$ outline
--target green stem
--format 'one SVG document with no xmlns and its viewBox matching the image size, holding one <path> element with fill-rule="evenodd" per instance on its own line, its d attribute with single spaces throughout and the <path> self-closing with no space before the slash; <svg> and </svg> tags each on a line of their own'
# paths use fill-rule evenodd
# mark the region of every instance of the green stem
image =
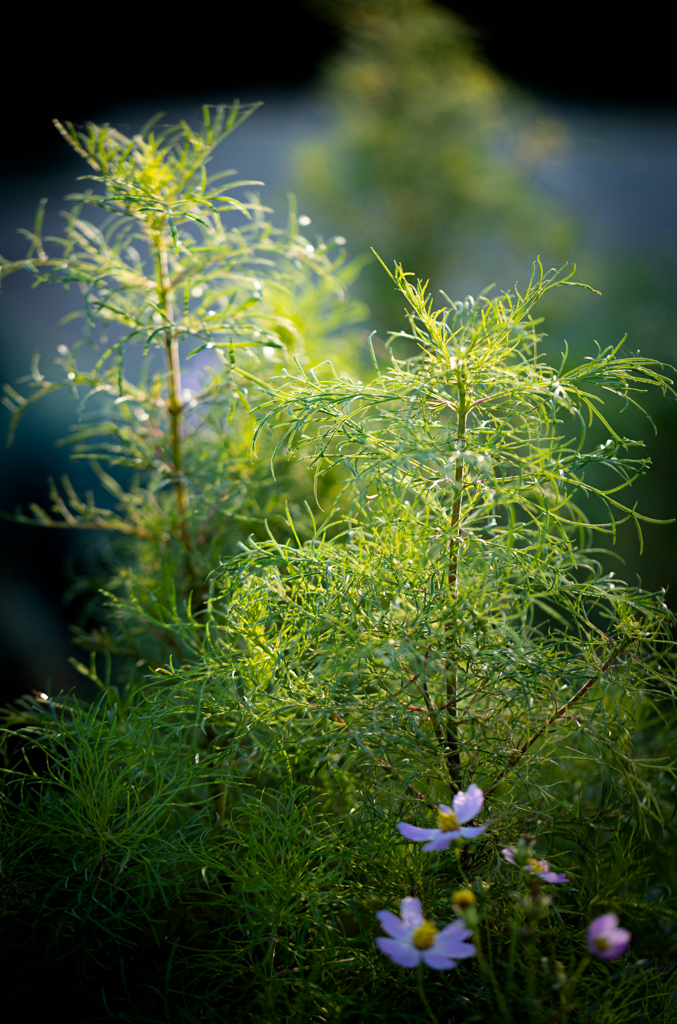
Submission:
<svg viewBox="0 0 677 1024">
<path fill-rule="evenodd" d="M 495 976 L 491 960 L 487 960 L 484 955 L 482 950 L 479 921 L 472 929 L 473 935 L 473 941 L 477 951 L 476 956 L 481 969 L 488 977 L 501 1013 L 504 1021 L 508 1022 L 511 1020 L 506 1001 Z M 488 936 L 488 947 L 490 956 L 490 940 Z M 487 932 L 489 928 L 489 924 L 487 919 Z"/>
<path fill-rule="evenodd" d="M 476 933 L 475 938 L 477 949 L 477 959 L 481 969 L 487 974 L 501 1013 L 504 1021 L 510 1022 L 511 1019 L 506 1001 L 503 993 L 500 988 L 492 967 L 481 952 Z"/>
<path fill-rule="evenodd" d="M 166 245 L 158 242 L 157 275 L 159 306 L 167 324 L 164 334 L 165 352 L 169 383 L 169 397 L 167 403 L 167 409 L 170 419 L 170 439 L 173 465 L 176 478 L 174 486 L 180 532 L 186 552 L 186 565 L 189 578 L 194 579 L 190 553 L 192 547 L 187 520 L 188 493 L 182 475 L 182 428 L 183 404 L 179 349 L 176 333 L 172 328 L 173 318 L 173 308 L 169 292 L 169 269 Z"/>
<path fill-rule="evenodd" d="M 516 904 L 514 914 L 508 965 L 508 989 L 511 993 L 513 989 L 513 984 L 515 961 L 518 931 L 519 917 L 519 906 Z"/>
<path fill-rule="evenodd" d="M 591 962 L 592 958 L 587 955 L 581 962 L 562 992 L 563 1005 L 561 1009 L 545 1018 L 546 1022 L 564 1021 L 574 1007 L 571 998 L 583 973 Z"/>
<path fill-rule="evenodd" d="M 432 1024 L 438 1024 L 437 1018 L 434 1014 L 426 997 L 423 985 L 423 976 L 424 966 L 422 962 L 418 965 L 417 976 L 417 982 L 418 992 L 423 1005 Z"/>
<path fill-rule="evenodd" d="M 452 504 L 450 528 L 449 555 L 447 578 L 450 605 L 455 603 L 458 593 L 458 577 L 460 538 L 460 522 L 462 498 L 463 466 L 461 453 L 465 437 L 467 412 L 465 386 L 460 370 L 458 380 L 458 421 L 456 441 L 457 456 L 454 483 L 454 499 Z M 447 749 L 447 765 L 452 786 L 460 776 L 460 750 L 457 719 L 458 679 L 458 669 L 456 659 L 450 652 L 454 641 L 454 616 L 450 615 L 447 631 L 447 643 L 449 651 L 447 658 L 447 683 L 446 687 L 447 721 L 446 737 Z"/>
<path fill-rule="evenodd" d="M 219 826 L 223 827 L 225 823 L 226 806 L 227 798 L 227 786 L 225 781 L 220 784 L 219 790 L 219 794 L 217 802 L 217 813 Z"/>
<path fill-rule="evenodd" d="M 457 841 L 455 844 L 455 854 L 458 868 L 462 881 L 467 885 L 465 886 L 470 887 L 470 883 L 466 876 L 461 863 L 461 858 L 463 847 L 462 841 Z"/>
<path fill-rule="evenodd" d="M 525 943 L 524 952 L 524 959 L 526 964 L 527 984 L 527 1003 L 532 1010 L 532 1012 L 536 1002 L 535 994 L 536 990 L 536 979 L 534 957 L 535 950 L 533 941 L 529 941 Z"/>
</svg>

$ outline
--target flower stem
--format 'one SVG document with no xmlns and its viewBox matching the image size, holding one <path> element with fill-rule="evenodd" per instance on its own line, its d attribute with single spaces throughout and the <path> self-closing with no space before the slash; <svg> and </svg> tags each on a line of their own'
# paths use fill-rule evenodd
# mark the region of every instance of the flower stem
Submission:
<svg viewBox="0 0 677 1024">
<path fill-rule="evenodd" d="M 514 986 L 514 973 L 518 932 L 519 918 L 519 905 L 516 904 L 514 913 L 512 930 L 509 954 L 508 969 L 508 989 L 511 993 Z"/>
<path fill-rule="evenodd" d="M 418 965 L 417 976 L 417 982 L 418 992 L 422 1003 L 432 1024 L 438 1024 L 437 1018 L 434 1014 L 426 997 L 423 985 L 423 974 L 424 966 L 422 962 Z"/>
<path fill-rule="evenodd" d="M 466 885 L 470 888 L 470 883 L 462 867 L 461 859 L 463 847 L 463 844 L 461 840 L 455 842 L 455 854 L 458 868 L 461 878 Z"/>
<path fill-rule="evenodd" d="M 574 1003 L 570 1000 L 583 973 L 591 962 L 592 958 L 588 956 L 583 959 L 567 984 L 562 991 L 562 999 L 563 1005 L 560 1011 L 545 1018 L 546 1021 L 564 1021 L 569 1014 L 574 1008 Z"/>
<path fill-rule="evenodd" d="M 484 956 L 481 945 L 479 923 L 473 930 L 473 938 L 477 951 L 477 960 L 481 969 L 488 977 L 504 1021 L 509 1022 L 511 1019 L 506 1001 L 495 976 L 492 965 Z M 489 925 L 487 920 L 487 929 L 488 931 Z"/>
<path fill-rule="evenodd" d="M 533 1008 L 536 1004 L 536 977 L 534 957 L 535 952 L 535 948 L 533 940 L 525 943 L 524 950 L 524 964 L 526 968 L 527 982 L 527 1004 Z"/>
</svg>

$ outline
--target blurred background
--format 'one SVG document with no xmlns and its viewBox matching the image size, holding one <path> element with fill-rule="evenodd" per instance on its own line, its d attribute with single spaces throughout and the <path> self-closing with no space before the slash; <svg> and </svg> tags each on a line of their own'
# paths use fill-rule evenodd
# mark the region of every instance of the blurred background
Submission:
<svg viewBox="0 0 677 1024">
<path fill-rule="evenodd" d="M 83 10 L 14 13 L 14 28 L 2 38 L 4 88 L 0 202 L 0 254 L 15 259 L 26 251 L 18 228 L 31 226 L 39 198 L 48 197 L 47 233 L 58 233 L 61 202 L 86 168 L 57 135 L 50 118 L 105 120 L 131 133 L 158 109 L 170 120 L 198 118 L 200 103 L 263 100 L 265 105 L 226 142 L 212 165 L 266 182 L 260 193 L 283 221 L 290 190 L 312 222 L 307 233 L 345 235 L 350 257 L 376 249 L 386 261 L 396 259 L 455 298 L 476 293 L 493 282 L 501 289 L 525 282 L 537 254 L 547 266 L 577 262 L 579 278 L 602 290 L 601 298 L 580 290 L 562 290 L 542 305 L 549 354 L 556 361 L 566 338 L 576 362 L 595 344 L 616 344 L 627 333 L 627 349 L 671 363 L 677 362 L 677 89 L 668 16 L 650 5 L 630 20 L 589 3 L 584 16 L 538 6 L 416 0 L 292 0 L 275 6 L 222 4 L 213 14 L 182 14 L 183 21 L 158 21 L 150 10 L 134 11 L 134 20 Z M 88 617 L 83 575 L 97 562 L 97 537 L 4 523 L 0 524 L 0 701 L 28 691 L 71 687 L 79 678 L 68 667 L 70 625 Z M 59 343 L 76 340 L 78 325 L 59 321 L 78 304 L 78 294 L 47 285 L 33 291 L 28 273 L 7 279 L 0 300 L 0 378 L 11 383 L 27 373 L 33 352 L 40 352 L 47 369 Z M 66 433 L 73 407 L 62 393 L 40 403 L 24 418 L 12 447 L 0 451 L 0 510 L 47 502 L 47 477 L 67 472 L 83 490 L 92 483 L 54 442 Z M 647 514 L 664 519 L 676 516 L 677 404 L 652 397 L 651 412 L 656 430 L 628 414 L 627 435 L 642 435 L 655 466 L 633 496 Z M 617 573 L 653 589 L 669 586 L 668 601 L 677 608 L 677 526 L 647 526 L 642 559 L 634 532 L 621 530 L 615 549 L 626 563 Z M 366 263 L 355 290 L 371 307 L 362 336 L 377 328 L 380 337 L 402 326 L 402 308 L 374 260 Z"/>
</svg>

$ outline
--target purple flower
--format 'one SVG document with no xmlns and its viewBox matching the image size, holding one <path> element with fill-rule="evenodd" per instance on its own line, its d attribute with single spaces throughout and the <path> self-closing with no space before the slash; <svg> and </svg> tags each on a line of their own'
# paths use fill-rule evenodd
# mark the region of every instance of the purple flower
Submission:
<svg viewBox="0 0 677 1024">
<path fill-rule="evenodd" d="M 466 823 L 476 816 L 483 806 L 484 798 L 482 790 L 473 782 L 466 792 L 460 791 L 453 796 L 452 807 L 442 804 L 438 806 L 437 829 L 428 829 L 401 822 L 397 826 L 400 832 L 406 839 L 417 842 L 427 842 L 423 849 L 427 851 L 446 850 L 452 842 L 461 838 L 474 839 L 483 833 L 489 825 L 466 827 Z"/>
<path fill-rule="evenodd" d="M 568 880 L 565 874 L 557 873 L 550 870 L 548 861 L 542 860 L 538 860 L 533 857 L 529 857 L 525 863 L 519 863 L 516 857 L 517 852 L 513 847 L 502 849 L 502 854 L 507 861 L 513 865 L 539 878 L 540 880 L 556 884 L 566 883 Z"/>
<path fill-rule="evenodd" d="M 436 970 L 450 970 L 457 966 L 457 960 L 469 957 L 476 953 L 476 947 L 465 941 L 473 935 L 459 920 L 440 930 L 424 918 L 419 900 L 409 896 L 403 899 L 400 906 L 401 918 L 389 911 L 380 911 L 375 915 L 389 938 L 379 936 L 375 939 L 378 948 L 400 966 L 414 968 L 421 962 Z"/>
<path fill-rule="evenodd" d="M 597 958 L 608 960 L 619 958 L 626 952 L 630 942 L 631 934 L 628 930 L 619 927 L 619 920 L 616 914 L 608 913 L 595 918 L 589 926 L 587 934 L 587 943 L 590 953 Z"/>
</svg>

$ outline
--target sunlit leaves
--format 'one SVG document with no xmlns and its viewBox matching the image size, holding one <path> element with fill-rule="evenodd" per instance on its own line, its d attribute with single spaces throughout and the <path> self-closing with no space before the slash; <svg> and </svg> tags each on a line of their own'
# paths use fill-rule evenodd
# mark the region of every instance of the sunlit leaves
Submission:
<svg viewBox="0 0 677 1024">
<path fill-rule="evenodd" d="M 342 252 L 318 239 L 313 246 L 302 234 L 292 205 L 288 228 L 275 228 L 255 193 L 247 191 L 241 201 L 230 194 L 261 183 L 230 180 L 231 171 L 209 177 L 207 167 L 215 148 L 258 106 L 203 107 L 203 126 L 150 124 L 130 138 L 108 125 L 57 125 L 63 136 L 90 165 L 94 187 L 73 196 L 63 237 L 43 238 L 44 203 L 40 204 L 24 261 L 0 261 L 0 277 L 27 268 L 37 281 L 77 285 L 84 303 L 65 319 L 82 319 L 82 334 L 75 346 L 60 346 L 61 379 L 48 380 L 35 362 L 26 390 L 6 386 L 4 402 L 11 412 L 10 441 L 22 416 L 36 400 L 66 387 L 76 399 L 78 422 L 68 438 L 77 459 L 95 460 L 111 469 L 124 466 L 141 474 L 116 511 L 95 510 L 90 499 L 55 497 L 52 512 L 34 511 L 36 524 L 89 529 L 100 527 L 140 536 L 178 534 L 189 547 L 191 532 L 204 537 L 200 522 L 214 518 L 215 495 L 205 502 L 207 488 L 230 494 L 234 480 L 199 480 L 207 444 L 217 464 L 234 443 L 246 463 L 249 434 L 240 414 L 250 411 L 246 385 L 234 370 L 265 377 L 294 355 L 303 359 L 330 336 L 344 335 L 365 313 L 345 292 L 360 265 L 345 266 Z M 182 380 L 187 358 L 200 354 L 198 386 L 183 394 Z M 168 520 L 158 529 L 158 502 L 138 501 L 137 487 L 157 496 Z M 165 498 L 172 488 L 180 505 L 177 512 Z"/>
</svg>

